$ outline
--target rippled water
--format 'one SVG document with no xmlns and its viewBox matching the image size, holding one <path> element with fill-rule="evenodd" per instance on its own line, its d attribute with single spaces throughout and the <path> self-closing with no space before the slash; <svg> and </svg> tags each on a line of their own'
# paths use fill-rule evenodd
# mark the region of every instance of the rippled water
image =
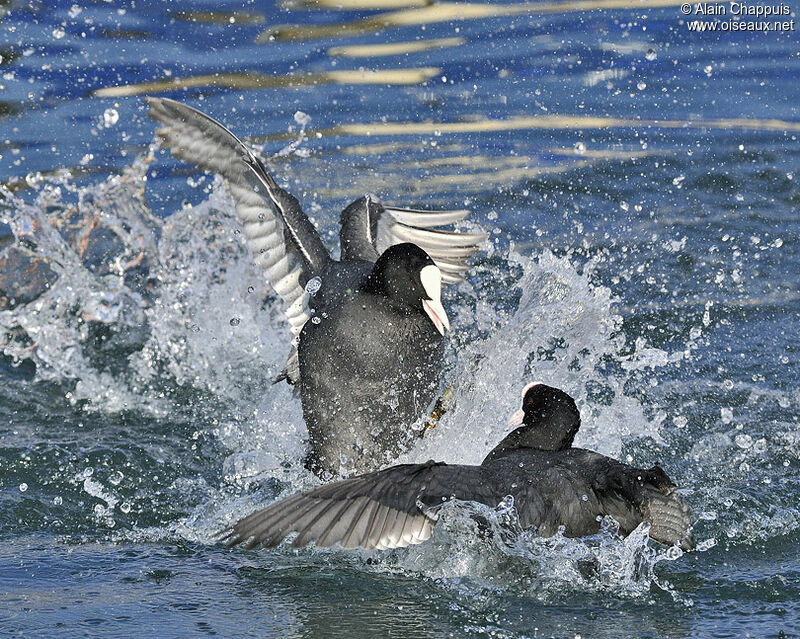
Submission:
<svg viewBox="0 0 800 639">
<path fill-rule="evenodd" d="M 689 33 L 677 2 L 427 4 L 413 0 L 376 3 L 24 2 L 0 2 L 0 219 L 0 629 L 9 636 L 115 636 L 570 637 L 797 636 L 800 625 L 800 365 L 800 220 L 797 34 Z M 261 148 L 273 173 L 298 196 L 333 246 L 339 209 L 366 191 L 398 205 L 473 209 L 472 223 L 492 233 L 468 280 L 445 295 L 454 330 L 448 349 L 446 382 L 453 387 L 454 407 L 404 459 L 476 463 L 500 438 L 524 382 L 537 377 L 574 394 L 585 418 L 577 443 L 643 466 L 658 461 L 681 486 L 694 511 L 701 551 L 684 556 L 648 542 L 645 528 L 620 541 L 611 524 L 590 540 L 536 539 L 519 530 L 503 505 L 481 511 L 497 532 L 490 541 L 472 529 L 473 505 L 455 505 L 445 513 L 430 543 L 389 553 L 304 550 L 226 551 L 213 542 L 214 531 L 261 504 L 313 483 L 302 467 L 305 431 L 299 402 L 285 385 L 270 385 L 287 356 L 287 335 L 272 296 L 245 251 L 224 186 L 158 150 L 140 97 L 161 94 L 197 105 Z"/>
</svg>

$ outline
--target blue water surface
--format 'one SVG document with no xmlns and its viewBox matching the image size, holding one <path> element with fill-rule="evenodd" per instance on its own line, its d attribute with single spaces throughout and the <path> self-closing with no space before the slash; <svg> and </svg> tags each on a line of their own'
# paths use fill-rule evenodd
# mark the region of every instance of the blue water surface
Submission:
<svg viewBox="0 0 800 639">
<path fill-rule="evenodd" d="M 800 163 L 800 39 L 797 32 L 694 32 L 678 2 L 488 2 L 483 4 L 259 2 L 134 0 L 77 2 L 0 0 L 0 181 L 3 185 L 0 252 L 19 245 L 59 275 L 46 294 L 12 302 L 7 290 L 34 281 L 30 271 L 13 271 L 0 290 L 0 635 L 29 637 L 800 637 Z M 525 382 L 537 377 L 563 386 L 578 398 L 584 418 L 579 442 L 638 465 L 662 464 L 693 507 L 701 551 L 677 557 L 645 540 L 522 541 L 512 549 L 479 538 L 457 513 L 423 546 L 384 554 L 310 550 L 228 551 L 214 542 L 215 530 L 279 495 L 310 485 L 302 465 L 304 430 L 299 403 L 287 388 L 270 385 L 289 349 L 277 307 L 242 247 L 224 187 L 153 146 L 155 125 L 146 116 L 143 95 L 171 96 L 207 112 L 259 148 L 276 178 L 298 196 L 332 248 L 339 210 L 367 191 L 391 203 L 424 208 L 470 208 L 473 222 L 491 234 L 468 280 L 445 295 L 454 325 L 445 374 L 460 403 L 411 456 L 473 463 L 497 440 Z M 124 261 L 146 255 L 125 277 L 57 239 L 72 209 L 123 235 Z"/>
</svg>

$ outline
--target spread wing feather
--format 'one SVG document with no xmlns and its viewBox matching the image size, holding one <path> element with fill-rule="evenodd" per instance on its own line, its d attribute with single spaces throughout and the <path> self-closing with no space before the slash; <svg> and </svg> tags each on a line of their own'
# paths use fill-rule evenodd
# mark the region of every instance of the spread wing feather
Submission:
<svg viewBox="0 0 800 639">
<path fill-rule="evenodd" d="M 479 501 L 493 505 L 497 501 L 484 480 L 480 467 L 429 463 L 403 465 L 325 485 L 275 503 L 240 520 L 220 535 L 228 546 L 243 544 L 247 549 L 258 545 L 275 546 L 291 533 L 297 533 L 292 545 L 298 547 L 314 543 L 319 546 L 328 547 L 338 544 L 345 548 L 384 549 L 402 547 L 423 542 L 432 535 L 436 512 L 427 508 L 422 512 L 419 505 L 435 506 L 454 496 L 460 499 Z"/>
<path fill-rule="evenodd" d="M 323 269 L 329 257 L 315 229 L 301 209 L 297 200 L 286 191 L 280 188 L 261 162 L 237 137 L 222 125 L 203 113 L 184 104 L 169 99 L 148 97 L 149 116 L 163 125 L 156 132 L 176 157 L 192 163 L 205 170 L 222 175 L 227 181 L 236 206 L 237 215 L 242 223 L 245 238 L 257 264 L 282 300 L 292 333 L 297 336 L 309 317 L 304 304 L 305 283 Z"/>
<path fill-rule="evenodd" d="M 352 203 L 342 212 L 340 238 L 343 259 L 359 259 L 374 262 L 380 254 L 392 245 L 404 242 L 412 242 L 426 251 L 441 269 L 444 283 L 456 283 L 462 280 L 468 267 L 467 259 L 479 250 L 479 244 L 487 238 L 487 234 L 464 233 L 440 229 L 470 215 L 468 210 L 438 211 L 425 211 L 385 206 L 374 195 L 367 195 Z"/>
<path fill-rule="evenodd" d="M 288 534 L 297 533 L 292 545 L 296 547 L 313 544 L 326 548 L 338 544 L 344 548 L 386 549 L 418 544 L 430 538 L 442 503 L 452 498 L 495 506 L 509 487 L 496 485 L 490 472 L 481 467 L 428 463 L 402 465 L 328 484 L 274 503 L 240 520 L 220 535 L 228 546 L 241 544 L 247 548 L 278 545 Z M 660 468 L 636 469 L 590 451 L 572 449 L 569 455 L 530 470 L 528 479 L 511 492 L 517 496 L 516 504 L 522 528 L 532 528 L 545 537 L 552 535 L 564 524 L 569 537 L 594 534 L 598 529 L 597 516 L 611 515 L 619 524 L 622 534 L 628 534 L 643 521 L 650 522 L 650 537 L 666 545 L 679 544 L 685 550 L 693 549 L 689 506 L 675 494 L 675 487 Z"/>
</svg>

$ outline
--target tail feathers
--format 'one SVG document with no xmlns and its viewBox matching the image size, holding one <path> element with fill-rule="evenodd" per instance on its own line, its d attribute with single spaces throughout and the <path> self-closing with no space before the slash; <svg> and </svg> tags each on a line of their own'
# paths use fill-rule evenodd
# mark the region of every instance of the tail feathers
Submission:
<svg viewBox="0 0 800 639">
<path fill-rule="evenodd" d="M 678 544 L 685 551 L 693 550 L 695 545 L 691 530 L 690 508 L 686 502 L 671 491 L 667 494 L 661 491 L 653 490 L 648 490 L 645 506 L 646 519 L 650 524 L 650 537 L 659 542 L 670 546 Z"/>
</svg>

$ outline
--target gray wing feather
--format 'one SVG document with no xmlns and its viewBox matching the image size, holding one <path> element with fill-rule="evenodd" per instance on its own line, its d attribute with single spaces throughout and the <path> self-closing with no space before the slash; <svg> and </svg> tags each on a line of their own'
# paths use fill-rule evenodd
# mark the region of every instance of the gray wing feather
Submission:
<svg viewBox="0 0 800 639">
<path fill-rule="evenodd" d="M 691 512 L 687 503 L 682 499 L 673 493 L 667 494 L 650 489 L 645 501 L 645 510 L 646 518 L 651 526 L 649 536 L 665 545 L 673 545 L 678 544 L 684 550 L 692 550 L 695 546 L 693 536 L 691 532 Z"/>
<path fill-rule="evenodd" d="M 404 242 L 412 242 L 426 251 L 441 269 L 444 283 L 460 282 L 468 268 L 467 259 L 479 250 L 479 244 L 487 238 L 487 234 L 479 234 L 444 231 L 439 228 L 461 220 L 470 215 L 468 210 L 440 211 L 425 211 L 384 206 L 374 195 L 367 195 L 352 203 L 342 212 L 340 238 L 343 259 L 356 259 L 374 262 L 380 254 L 392 245 Z"/>
<path fill-rule="evenodd" d="M 260 544 L 274 546 L 291 533 L 297 533 L 292 546 L 303 546 L 313 543 L 324 548 L 338 544 L 346 548 L 384 549 L 402 547 L 423 542 L 432 534 L 435 515 L 427 516 L 417 505 L 424 493 L 426 502 L 437 504 L 454 495 L 460 499 L 475 500 L 493 505 L 497 501 L 491 491 L 486 488 L 479 467 L 453 466 L 430 463 L 403 465 L 325 485 L 275 503 L 238 521 L 233 527 L 222 533 L 222 538 L 229 546 L 243 544 L 249 548 Z"/>
<path fill-rule="evenodd" d="M 195 164 L 202 169 L 222 175 L 226 180 L 236 205 L 236 212 L 243 225 L 244 236 L 257 264 L 282 300 L 292 333 L 297 336 L 309 317 L 305 305 L 305 283 L 323 269 L 329 257 L 312 224 L 304 214 L 295 198 L 279 187 L 258 158 L 232 133 L 222 125 L 200 111 L 173 100 L 151 97 L 146 99 L 149 106 L 149 116 L 163 125 L 157 133 L 176 157 Z"/>
</svg>

